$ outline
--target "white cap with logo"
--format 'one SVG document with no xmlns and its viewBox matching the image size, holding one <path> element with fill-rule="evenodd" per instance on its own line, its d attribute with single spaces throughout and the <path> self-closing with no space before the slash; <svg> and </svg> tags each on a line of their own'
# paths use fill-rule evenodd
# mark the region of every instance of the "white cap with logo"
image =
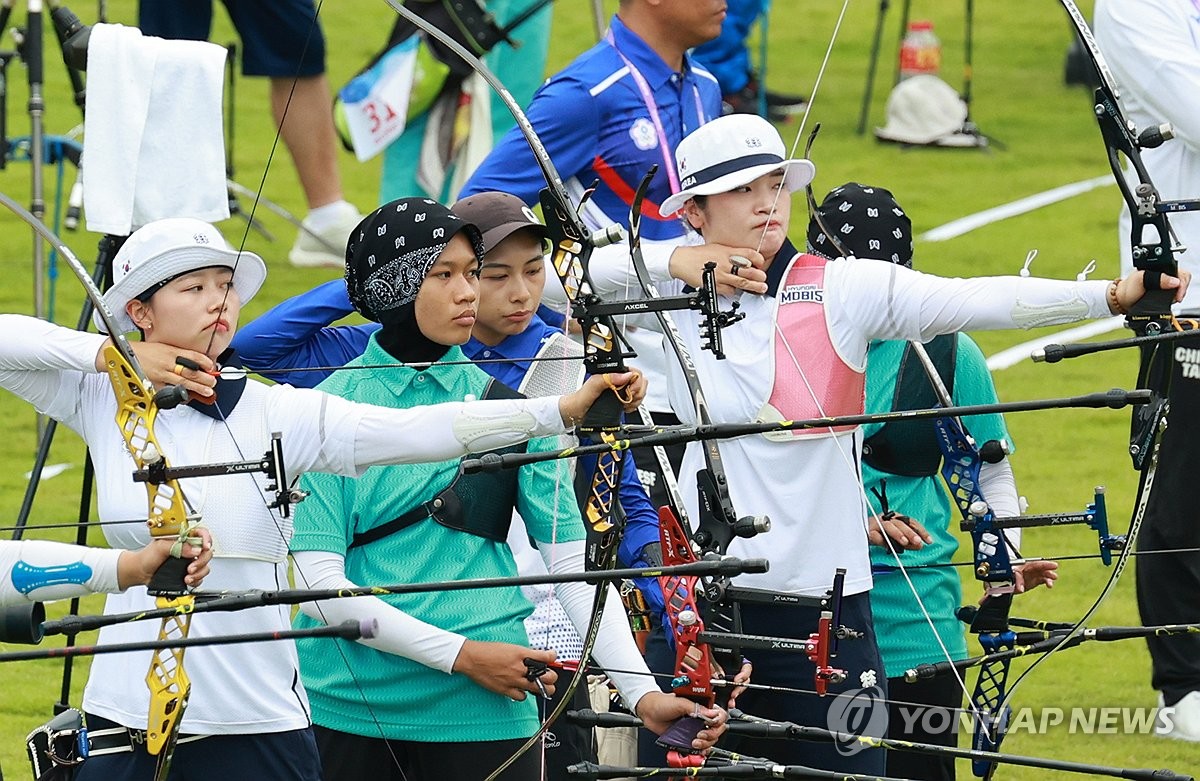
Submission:
<svg viewBox="0 0 1200 781">
<path fill-rule="evenodd" d="M 188 272 L 215 266 L 234 268 L 234 288 L 244 304 L 258 292 L 266 277 L 266 265 L 255 253 L 234 250 L 213 225 L 194 218 L 170 218 L 150 223 L 134 232 L 126 241 L 113 260 L 114 285 L 102 296 L 114 314 L 116 324 L 125 332 L 136 330 L 125 309 L 128 302 L 153 287 Z M 95 312 L 92 319 L 100 331 L 106 333 L 107 327 Z"/>
<path fill-rule="evenodd" d="M 681 141 L 675 152 L 681 190 L 665 199 L 660 206 L 660 213 L 667 215 L 675 213 L 693 196 L 724 193 L 751 182 L 762 176 L 782 168 L 784 172 L 784 182 L 789 191 L 799 190 L 811 182 L 815 175 L 815 166 L 807 159 L 787 159 L 785 146 L 777 130 L 766 119 L 750 114 L 730 114 L 716 119 L 700 127 Z"/>
</svg>

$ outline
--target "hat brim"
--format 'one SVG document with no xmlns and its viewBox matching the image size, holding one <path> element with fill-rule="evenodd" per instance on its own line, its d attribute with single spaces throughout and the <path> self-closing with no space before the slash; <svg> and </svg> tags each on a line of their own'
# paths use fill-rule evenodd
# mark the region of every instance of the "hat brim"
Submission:
<svg viewBox="0 0 1200 781">
<path fill-rule="evenodd" d="M 515 220 L 510 222 L 494 227 L 482 234 L 482 241 L 485 253 L 491 252 L 494 248 L 514 233 L 522 229 L 529 229 L 536 232 L 539 238 L 544 241 L 548 238 L 548 229 L 543 224 L 525 221 Z"/>
<path fill-rule="evenodd" d="M 231 250 L 210 246 L 197 246 L 172 249 L 141 263 L 103 294 L 103 299 L 111 311 L 116 325 L 124 334 L 137 329 L 126 311 L 128 302 L 158 283 L 192 271 L 215 266 L 224 266 L 234 269 L 233 287 L 243 305 L 255 296 L 265 281 L 267 271 L 264 261 L 252 252 Z M 93 321 L 101 333 L 108 333 L 108 328 L 97 311 L 93 316 Z"/>
<path fill-rule="evenodd" d="M 790 192 L 798 191 L 811 183 L 815 176 L 815 166 L 810 160 L 801 158 L 754 166 L 738 170 L 704 183 L 680 191 L 663 200 L 659 208 L 660 214 L 667 216 L 676 214 L 692 197 L 699 195 L 713 195 L 728 192 L 782 168 L 784 169 L 784 183 Z"/>
<path fill-rule="evenodd" d="M 916 133 L 906 129 L 891 129 L 887 127 L 875 129 L 875 136 L 881 141 L 917 146 L 926 146 L 960 148 L 969 148 L 987 146 L 987 138 L 981 135 L 961 132 L 961 125 L 950 130 L 936 134 L 922 133 Z"/>
</svg>

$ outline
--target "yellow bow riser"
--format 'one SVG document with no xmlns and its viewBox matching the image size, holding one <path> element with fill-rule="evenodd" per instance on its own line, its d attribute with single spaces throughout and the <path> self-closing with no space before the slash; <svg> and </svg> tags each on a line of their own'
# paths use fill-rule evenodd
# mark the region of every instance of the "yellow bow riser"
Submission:
<svg viewBox="0 0 1200 781">
<path fill-rule="evenodd" d="M 116 421 L 138 469 L 168 465 L 153 431 L 158 409 L 153 400 L 153 388 L 139 378 L 127 360 L 115 346 L 110 345 L 104 349 L 104 359 L 117 401 Z M 156 756 L 173 746 L 190 690 L 190 681 L 184 668 L 184 648 L 155 650 L 146 678 L 150 694 L 147 733 L 147 751 Z M 181 486 L 173 479 L 160 482 L 147 481 L 148 523 L 151 536 L 157 538 L 175 538 L 180 546 L 196 521 L 188 515 Z M 188 564 L 182 559 L 172 557 L 158 574 L 169 573 L 159 584 L 157 574 L 149 592 L 157 597 L 156 606 L 160 608 L 182 608 L 181 614 L 162 619 L 158 640 L 175 640 L 188 637 L 191 615 L 188 609 L 195 599 L 186 593 L 182 578 Z"/>
</svg>

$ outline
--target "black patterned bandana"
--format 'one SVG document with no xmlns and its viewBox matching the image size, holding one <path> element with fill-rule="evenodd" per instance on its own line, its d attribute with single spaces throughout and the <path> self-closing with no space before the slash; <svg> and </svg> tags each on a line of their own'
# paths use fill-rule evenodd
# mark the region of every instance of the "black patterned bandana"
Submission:
<svg viewBox="0 0 1200 781">
<path fill-rule="evenodd" d="M 911 221 L 888 190 L 851 182 L 834 189 L 827 195 L 810 220 L 807 233 L 808 246 L 816 253 L 829 258 L 839 258 L 847 255 L 884 260 L 912 268 L 913 242 Z"/>
<path fill-rule="evenodd" d="M 369 320 L 377 322 L 393 321 L 412 304 L 429 270 L 454 236 L 464 229 L 478 260 L 482 262 L 484 251 L 481 235 L 475 225 L 460 218 L 438 202 L 424 198 L 403 198 L 381 206 L 362 220 L 352 233 L 347 246 L 345 279 L 350 300 L 356 311 Z"/>
</svg>

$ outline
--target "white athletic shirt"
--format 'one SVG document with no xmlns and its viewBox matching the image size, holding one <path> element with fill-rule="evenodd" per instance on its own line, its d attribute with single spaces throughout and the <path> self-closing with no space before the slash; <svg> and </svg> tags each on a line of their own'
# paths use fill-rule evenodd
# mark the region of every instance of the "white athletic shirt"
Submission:
<svg viewBox="0 0 1200 781">
<path fill-rule="evenodd" d="M 734 539 L 728 553 L 743 557 L 765 557 L 772 563 L 769 573 L 737 577 L 737 585 L 814 596 L 826 592 L 838 567 L 847 569 L 845 594 L 868 591 L 871 581 L 865 525 L 866 515 L 858 459 L 861 448 L 861 429 L 835 436 L 774 443 L 759 435 L 721 441 L 719 445 L 734 507 L 739 515 L 767 514 L 773 529 L 752 539 Z M 823 295 L 826 329 L 839 355 L 850 367 L 864 367 L 870 341 L 877 339 L 929 339 L 939 334 L 968 330 L 1031 327 L 1111 315 L 1106 300 L 1109 281 L 1076 282 L 1014 277 L 951 279 L 927 275 L 875 259 L 831 262 L 826 268 Z M 725 361 L 719 361 L 701 348 L 696 316 L 691 312 L 672 312 L 694 363 L 715 424 L 755 421 L 771 392 L 774 375 L 772 344 L 777 298 L 742 294 L 739 301 L 746 318 L 724 332 Z M 684 284 L 667 275 L 669 252 L 647 247 L 646 262 L 662 294 L 679 294 Z M 678 365 L 668 360 L 671 398 L 678 417 L 691 422 L 696 417 Z M 699 444 L 689 445 L 680 474 L 693 475 L 705 465 Z M 690 512 L 697 512 L 696 482 L 687 479 L 680 484 Z M 786 335 L 803 368 L 804 335 Z"/>
<path fill-rule="evenodd" d="M 1095 7 L 1095 37 L 1120 89 L 1123 109 L 1140 130 L 1166 122 L 1172 123 L 1176 137 L 1156 149 L 1143 150 L 1142 157 L 1153 182 L 1164 200 L 1200 198 L 1200 19 L 1200 8 L 1191 0 L 1097 0 Z M 1170 214 L 1170 223 L 1181 243 L 1191 250 L 1177 256 L 1178 263 L 1195 274 L 1200 273 L 1200 213 L 1192 211 Z M 1123 269 L 1130 269 L 1130 220 L 1127 206 L 1122 208 L 1119 232 Z M 1186 313 L 1200 313 L 1200 286 L 1190 288 L 1179 308 Z M 1136 174 L 1126 175 L 1132 187 L 1136 185 Z"/>
<path fill-rule="evenodd" d="M 453 459 L 467 453 L 451 426 L 462 413 L 527 412 L 528 428 L 511 432 L 511 440 L 564 433 L 557 398 L 452 404 L 409 410 L 389 409 L 354 403 L 316 391 L 248 382 L 226 425 L 186 406 L 159 413 L 155 430 L 163 451 L 173 466 L 260 458 L 268 448 L 271 432 L 281 432 L 287 470 L 292 477 L 308 470 L 355 476 L 371 464 Z M 115 399 L 107 376 L 94 371 L 95 356 L 106 338 L 78 332 L 19 315 L 0 315 L 0 384 L 81 435 L 89 445 L 96 472 L 99 516 L 103 521 L 146 517 L 146 487 L 131 480 L 134 463 L 114 422 Z M 245 734 L 300 729 L 309 725 L 308 700 L 300 684 L 294 643 L 287 641 L 189 649 L 184 664 L 193 684 L 181 731 L 188 734 Z M 204 591 L 288 588 L 286 552 L 292 523 L 266 508 L 264 475 L 242 475 L 181 480 L 182 489 L 213 535 L 214 558 Z M 144 652 L 97 656 L 84 695 L 84 709 L 129 727 L 145 728 L 149 694 L 144 680 L 151 654 Z M 193 637 L 290 629 L 290 609 L 281 606 L 194 616 L 190 633 Z M 100 632 L 101 644 L 155 639 L 159 623 L 146 621 L 108 627 Z M 140 548 L 150 540 L 143 524 L 105 526 L 105 536 L 114 548 Z M 155 605 L 142 586 L 107 597 L 106 613 L 144 610 Z"/>
</svg>

